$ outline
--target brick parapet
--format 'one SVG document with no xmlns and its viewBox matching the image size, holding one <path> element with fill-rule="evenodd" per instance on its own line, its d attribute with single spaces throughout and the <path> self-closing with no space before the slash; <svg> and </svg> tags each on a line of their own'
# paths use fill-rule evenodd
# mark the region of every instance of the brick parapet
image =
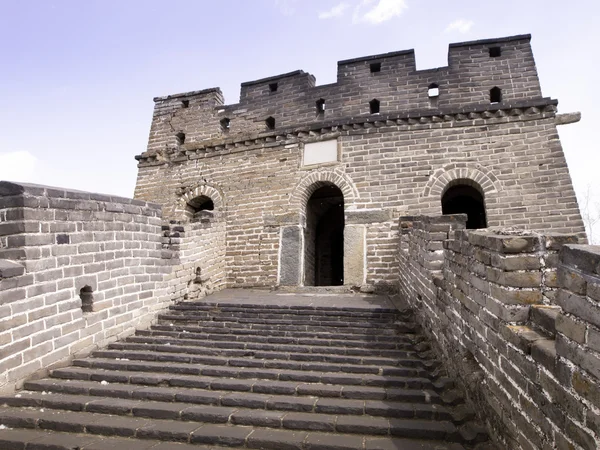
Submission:
<svg viewBox="0 0 600 450">
<path fill-rule="evenodd" d="M 600 389 L 600 365 L 593 337 L 599 329 L 600 315 L 594 290 L 598 283 L 599 252 L 595 248 L 571 244 L 577 241 L 577 236 L 555 234 L 547 235 L 513 230 L 452 230 L 444 243 L 442 271 L 426 265 L 431 243 L 435 246 L 438 240 L 425 237 L 430 230 L 429 219 L 414 217 L 401 221 L 402 232 L 399 254 L 400 293 L 414 309 L 424 332 L 435 337 L 438 351 L 444 355 L 452 373 L 462 381 L 470 397 L 500 444 L 510 449 L 549 448 L 572 448 L 595 449 L 600 441 L 597 412 Z M 532 315 L 534 305 L 563 308 L 556 321 L 556 340 L 533 332 Z"/>
<path fill-rule="evenodd" d="M 32 375 L 57 365 L 66 364 L 72 357 L 131 333 L 138 327 L 150 323 L 157 312 L 173 301 L 183 300 L 183 293 L 173 288 L 174 284 L 189 281 L 189 274 L 173 270 L 183 264 L 195 264 L 204 257 L 188 250 L 184 241 L 183 249 L 163 247 L 161 206 L 144 201 L 36 185 L 0 182 L 0 390 L 10 390 Z M 218 247 L 206 225 L 201 225 L 192 230 L 193 242 Z M 212 276 L 219 288 L 220 267 Z M 203 263 L 219 268 L 212 260 Z"/>
<path fill-rule="evenodd" d="M 226 227 L 222 214 L 206 211 L 201 219 L 190 223 L 172 222 L 163 224 L 163 250 L 174 256 L 172 271 L 166 278 L 170 298 L 175 301 L 180 300 L 196 300 L 225 287 L 227 272 L 225 253 Z"/>
<path fill-rule="evenodd" d="M 219 88 L 155 98 L 155 110 L 148 148 L 150 154 L 178 146 L 176 135 L 183 132 L 186 142 L 200 142 L 212 139 L 225 139 L 234 135 L 255 134 L 267 131 L 266 118 L 273 117 L 277 128 L 299 127 L 310 123 L 371 115 L 369 102 L 374 99 L 379 100 L 380 114 L 392 114 L 405 111 L 445 109 L 452 107 L 464 107 L 466 112 L 471 112 L 474 108 L 490 106 L 490 89 L 497 87 L 503 90 L 502 102 L 511 103 L 529 99 L 541 99 L 542 96 L 528 34 L 499 39 L 455 44 L 449 47 L 448 66 L 431 70 L 416 70 L 414 51 L 409 50 L 342 61 L 338 63 L 336 83 L 316 87 L 314 76 L 300 70 L 242 84 L 239 104 L 225 105 Z M 429 98 L 427 89 L 433 84 L 439 87 L 439 96 Z M 317 112 L 316 104 L 319 100 L 325 100 L 325 111 Z M 500 48 L 502 54 L 495 56 L 490 55 L 490 48 Z M 222 119 L 227 119 L 227 127 L 220 126 Z"/>
</svg>

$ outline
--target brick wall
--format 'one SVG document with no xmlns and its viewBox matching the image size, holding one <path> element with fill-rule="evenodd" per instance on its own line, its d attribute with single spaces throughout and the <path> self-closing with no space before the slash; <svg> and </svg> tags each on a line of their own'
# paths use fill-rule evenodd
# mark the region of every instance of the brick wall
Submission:
<svg viewBox="0 0 600 450">
<path fill-rule="evenodd" d="M 454 44 L 449 47 L 448 66 L 434 69 L 416 71 L 414 50 L 376 55 L 338 62 L 336 83 L 315 87 L 315 78 L 302 70 L 241 84 L 240 103 L 224 105 L 221 91 L 217 88 L 155 98 L 155 108 L 149 142 L 148 151 L 154 153 L 177 145 L 176 134 L 183 131 L 189 143 L 251 135 L 267 131 L 265 119 L 273 116 L 279 129 L 312 123 L 370 114 L 369 101 L 379 99 L 381 114 L 413 110 L 460 108 L 471 104 L 490 104 L 490 89 L 497 86 L 503 90 L 503 101 L 510 103 L 542 96 L 528 34 L 506 38 Z M 427 88 L 434 83 L 439 86 L 440 96 L 430 100 Z M 321 99 L 325 100 L 325 114 L 317 114 L 316 102 Z M 500 47 L 501 56 L 490 57 L 490 47 Z M 220 121 L 226 118 L 230 120 L 228 128 L 224 129 Z M 380 64 L 380 72 L 371 72 L 372 64 Z"/>
<path fill-rule="evenodd" d="M 190 223 L 181 223 L 175 222 L 163 225 L 163 248 L 171 253 L 173 267 L 171 273 L 165 278 L 171 300 L 196 300 L 224 287 L 226 274 L 225 257 L 225 224 L 219 213 L 215 214 L 206 210 L 197 221 Z"/>
<path fill-rule="evenodd" d="M 433 337 L 451 372 L 459 378 L 498 442 L 505 448 L 518 449 L 549 448 L 595 449 L 600 443 L 597 412 L 600 374 L 594 338 L 600 319 L 600 311 L 597 307 L 598 265 L 600 258 L 595 247 L 570 245 L 578 239 L 571 235 L 533 233 L 513 230 L 464 230 L 464 216 L 406 217 L 399 222 L 402 233 L 399 251 L 400 296 L 414 309 L 423 330 Z M 537 319 L 545 310 L 558 312 L 556 319 L 544 322 Z"/>
<path fill-rule="evenodd" d="M 72 356 L 90 351 L 150 323 L 156 313 L 173 301 L 182 300 L 189 291 L 196 298 L 221 287 L 224 275 L 223 262 L 223 223 L 212 217 L 191 225 L 180 233 L 176 225 L 163 227 L 160 206 L 143 201 L 42 186 L 0 182 L 0 390 L 10 390 L 32 374 L 69 361 Z M 201 267 L 201 273 L 196 274 L 196 267 Z"/>
<path fill-rule="evenodd" d="M 169 161 L 140 161 L 135 198 L 161 203 L 167 218 L 181 221 L 182 192 L 193 186 L 211 186 L 223 196 L 223 204 L 215 208 L 223 213 L 227 229 L 226 256 L 229 286 L 271 286 L 277 283 L 280 226 L 290 224 L 305 226 L 306 201 L 310 195 L 309 185 L 303 181 L 314 175 L 328 172 L 340 188 L 348 187 L 344 200 L 346 213 L 379 211 L 378 216 L 367 224 L 367 284 L 395 284 L 396 276 L 391 259 L 397 243 L 397 218 L 404 214 L 441 214 L 441 195 L 447 184 L 463 179 L 473 180 L 481 189 L 484 195 L 489 226 L 515 226 L 531 229 L 583 234 L 583 225 L 554 123 L 554 105 L 541 108 L 499 110 L 490 117 L 484 113 L 471 114 L 469 118 L 458 113 L 438 120 L 432 115 L 423 120 L 397 118 L 383 122 L 354 122 L 316 131 L 314 136 L 301 131 L 239 143 L 185 151 Z M 342 156 L 339 162 L 304 169 L 301 164 L 303 142 L 328 138 L 340 139 Z"/>
</svg>

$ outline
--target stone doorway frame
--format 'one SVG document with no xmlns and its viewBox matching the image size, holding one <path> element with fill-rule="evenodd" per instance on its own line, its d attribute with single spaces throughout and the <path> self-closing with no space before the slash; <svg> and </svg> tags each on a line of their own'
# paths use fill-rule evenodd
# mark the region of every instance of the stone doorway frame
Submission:
<svg viewBox="0 0 600 450">
<path fill-rule="evenodd" d="M 298 213 L 299 223 L 280 226 L 278 285 L 285 286 L 304 286 L 305 277 L 304 262 L 305 250 L 306 210 L 309 199 L 316 190 L 326 185 L 334 185 L 341 190 L 344 200 L 344 214 L 355 209 L 359 198 L 358 191 L 352 181 L 344 172 L 333 169 L 317 169 L 304 176 L 294 189 L 289 200 L 289 211 Z M 366 272 L 366 226 L 362 224 L 350 224 L 346 221 L 344 229 L 344 286 L 361 286 L 365 284 Z"/>
</svg>

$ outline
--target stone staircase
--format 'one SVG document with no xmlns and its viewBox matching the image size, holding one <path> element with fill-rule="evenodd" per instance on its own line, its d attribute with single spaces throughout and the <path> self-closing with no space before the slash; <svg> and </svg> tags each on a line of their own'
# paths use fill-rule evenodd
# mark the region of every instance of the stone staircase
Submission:
<svg viewBox="0 0 600 450">
<path fill-rule="evenodd" d="M 474 422 L 474 414 L 466 407 L 462 396 L 432 354 L 426 341 L 417 334 L 409 313 L 375 305 L 368 307 L 287 306 L 228 302 L 205 301 L 180 303 L 161 315 L 156 325 L 74 362 L 72 366 L 53 370 L 49 378 L 27 382 L 23 391 L 0 398 L 0 450 L 78 449 L 83 450 L 125 449 L 183 450 L 234 447 L 283 450 L 287 449 L 450 450 L 488 448 L 486 431 Z"/>
</svg>

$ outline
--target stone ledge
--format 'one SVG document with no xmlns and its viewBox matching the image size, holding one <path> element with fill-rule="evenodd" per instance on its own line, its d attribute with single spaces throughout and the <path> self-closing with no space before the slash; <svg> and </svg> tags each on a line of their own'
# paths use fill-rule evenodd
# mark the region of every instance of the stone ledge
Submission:
<svg viewBox="0 0 600 450">
<path fill-rule="evenodd" d="M 160 211 L 162 205 L 135 199 L 123 197 L 62 188 L 28 183 L 18 183 L 0 180 L 0 197 L 14 197 L 18 196 L 39 197 L 44 197 L 58 199 L 85 201 L 95 201 L 138 206 Z"/>
<path fill-rule="evenodd" d="M 25 273 L 25 269 L 22 265 L 12 261 L 0 259 L 0 279 L 14 277 L 23 275 Z"/>
</svg>

